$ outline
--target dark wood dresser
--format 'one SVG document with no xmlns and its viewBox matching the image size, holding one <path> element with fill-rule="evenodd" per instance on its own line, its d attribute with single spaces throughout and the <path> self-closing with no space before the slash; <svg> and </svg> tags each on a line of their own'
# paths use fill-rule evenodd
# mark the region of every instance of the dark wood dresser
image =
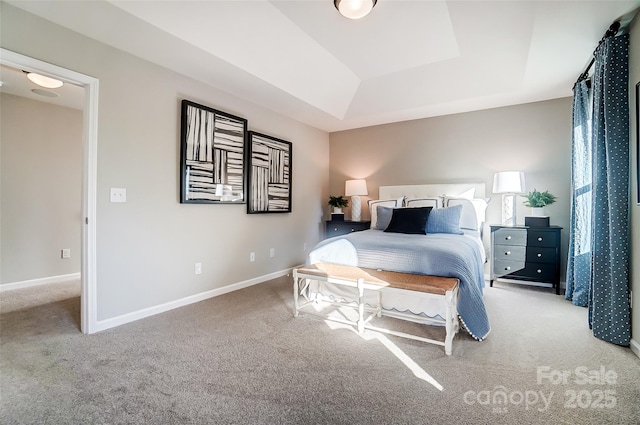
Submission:
<svg viewBox="0 0 640 425">
<path fill-rule="evenodd" d="M 499 278 L 534 282 L 549 283 L 555 288 L 556 294 L 560 294 L 560 247 L 562 227 L 556 226 L 543 227 L 491 225 L 491 263 L 490 286 L 493 286 L 493 281 Z"/>
</svg>

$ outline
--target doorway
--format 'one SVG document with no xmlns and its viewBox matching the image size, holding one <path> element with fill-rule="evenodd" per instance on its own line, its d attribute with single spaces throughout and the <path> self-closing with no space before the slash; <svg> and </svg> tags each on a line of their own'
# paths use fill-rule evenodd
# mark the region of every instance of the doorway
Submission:
<svg viewBox="0 0 640 425">
<path fill-rule="evenodd" d="M 81 260 L 81 275 L 80 326 L 83 333 L 88 334 L 98 332 L 97 315 L 96 280 L 96 246 L 95 242 L 96 232 L 97 139 L 98 79 L 33 58 L 4 49 L 0 49 L 0 63 L 7 66 L 27 71 L 34 72 L 80 86 L 85 88 L 82 130 L 82 217 Z"/>
</svg>

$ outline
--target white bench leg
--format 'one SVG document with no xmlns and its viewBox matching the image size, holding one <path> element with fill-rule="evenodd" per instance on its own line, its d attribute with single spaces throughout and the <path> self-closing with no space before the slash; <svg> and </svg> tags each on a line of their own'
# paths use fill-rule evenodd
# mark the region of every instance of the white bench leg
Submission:
<svg viewBox="0 0 640 425">
<path fill-rule="evenodd" d="M 364 279 L 358 279 L 357 283 L 359 300 L 358 301 L 358 321 L 357 323 L 358 333 L 361 334 L 364 332 L 364 324 L 365 326 L 364 317 L 364 308 L 365 304 L 364 297 Z"/>
<path fill-rule="evenodd" d="M 447 291 L 445 295 L 446 308 L 445 321 L 446 334 L 445 343 L 445 351 L 446 355 L 452 355 L 452 343 L 456 332 L 454 323 L 455 319 L 454 312 L 455 312 L 454 295 L 452 291 Z"/>
<path fill-rule="evenodd" d="M 294 290 L 294 317 L 298 317 L 298 313 L 299 307 L 298 303 L 299 289 L 299 281 L 297 273 L 297 270 L 294 269 L 293 273 L 294 285 L 293 292 Z"/>
</svg>

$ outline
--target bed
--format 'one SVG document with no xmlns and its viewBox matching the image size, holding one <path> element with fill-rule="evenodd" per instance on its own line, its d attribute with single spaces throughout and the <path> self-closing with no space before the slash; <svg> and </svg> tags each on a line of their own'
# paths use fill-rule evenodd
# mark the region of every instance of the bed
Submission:
<svg viewBox="0 0 640 425">
<path fill-rule="evenodd" d="M 490 333 L 490 326 L 483 299 L 484 277 L 483 265 L 486 260 L 486 254 L 482 239 L 482 231 L 487 201 L 484 197 L 484 184 L 471 183 L 465 184 L 410 185 L 406 186 L 384 186 L 379 188 L 379 199 L 370 201 L 371 229 L 323 240 L 313 248 L 307 258 L 307 264 L 323 262 L 391 271 L 458 278 L 460 282 L 458 305 L 458 314 L 463 327 L 474 338 L 481 341 Z M 431 324 L 435 318 L 442 319 L 446 308 L 443 302 L 411 292 L 385 287 L 382 296 L 382 308 L 385 315 L 407 319 L 406 313 L 411 313 L 411 320 Z M 311 298 L 324 298 L 347 301 L 353 300 L 353 294 L 343 287 L 322 284 L 322 291 L 311 281 L 304 295 Z M 414 223 L 414 217 L 422 218 L 427 209 L 426 234 L 414 234 L 412 228 L 426 225 L 419 220 Z M 371 305 L 377 301 L 371 298 Z"/>
</svg>

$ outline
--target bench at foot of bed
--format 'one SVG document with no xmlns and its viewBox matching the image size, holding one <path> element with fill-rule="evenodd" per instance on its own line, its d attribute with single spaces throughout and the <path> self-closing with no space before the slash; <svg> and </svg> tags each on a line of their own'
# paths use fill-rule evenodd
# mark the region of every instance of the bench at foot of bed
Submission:
<svg viewBox="0 0 640 425">
<path fill-rule="evenodd" d="M 420 341 L 444 346 L 446 355 L 451 355 L 453 339 L 459 328 L 457 310 L 458 290 L 459 280 L 455 278 L 432 276 L 386 271 L 325 263 L 317 263 L 293 270 L 294 288 L 294 317 L 298 317 L 298 312 L 313 301 L 299 305 L 300 279 L 312 280 L 356 288 L 358 292 L 357 308 L 358 312 L 358 320 L 354 323 L 361 334 L 366 328 Z M 376 327 L 369 324 L 373 317 L 384 314 L 381 307 L 381 290 L 386 287 L 395 288 L 400 290 L 421 292 L 443 300 L 446 305 L 445 320 L 434 319 L 431 321 L 445 323 L 446 335 L 444 342 Z M 377 304 L 369 317 L 364 317 L 365 307 L 364 297 L 365 291 L 377 290 L 378 298 Z M 396 318 L 414 318 L 423 319 L 423 316 L 406 313 L 389 315 Z"/>
</svg>

